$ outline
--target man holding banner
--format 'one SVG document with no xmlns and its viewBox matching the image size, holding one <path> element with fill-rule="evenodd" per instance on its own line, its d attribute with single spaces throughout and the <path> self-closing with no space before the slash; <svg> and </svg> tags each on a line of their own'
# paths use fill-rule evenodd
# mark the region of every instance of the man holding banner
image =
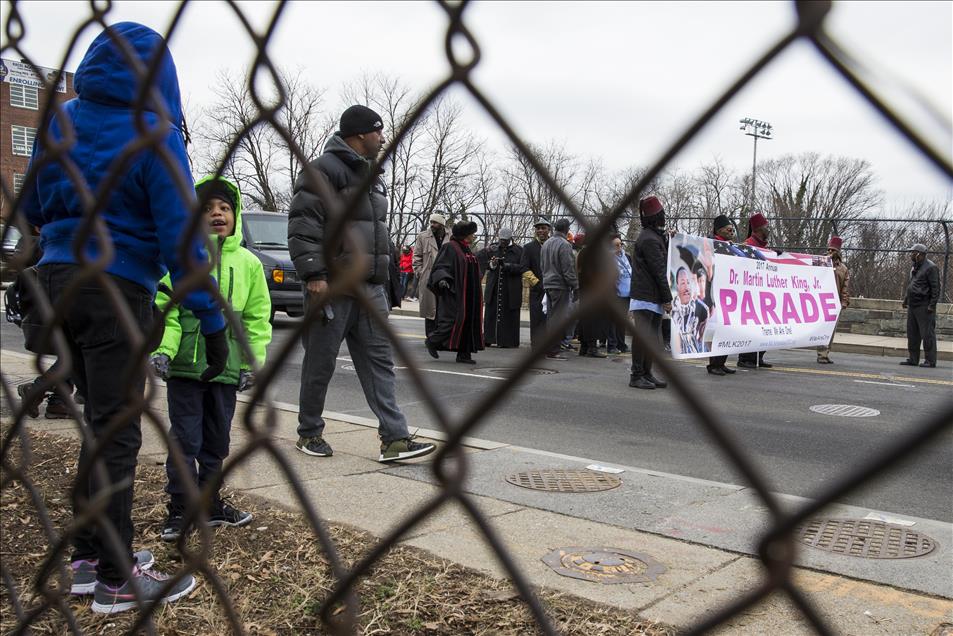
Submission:
<svg viewBox="0 0 953 636">
<path fill-rule="evenodd" d="M 841 254 L 842 240 L 840 237 L 832 236 L 828 244 L 828 254 L 832 260 L 837 285 L 837 289 L 842 308 L 847 308 L 850 302 L 848 285 L 849 275 L 848 269 L 843 262 Z M 817 364 L 834 364 L 829 355 L 834 336 L 832 332 L 831 340 L 827 343 L 818 347 L 817 352 Z"/>
<path fill-rule="evenodd" d="M 769 224 L 765 216 L 761 213 L 757 213 L 749 219 L 748 226 L 748 234 L 744 244 L 754 247 L 765 249 L 767 248 L 767 240 L 769 236 Z M 765 351 L 758 351 L 746 353 L 739 355 L 737 366 L 744 368 L 771 368 L 773 365 L 763 362 Z"/>
<path fill-rule="evenodd" d="M 734 226 L 729 218 L 723 215 L 720 215 L 714 219 L 713 226 L 713 233 L 711 237 L 716 242 L 713 247 L 727 248 L 728 252 L 736 255 L 743 256 L 743 252 L 733 246 L 732 241 L 735 235 L 735 231 Z M 726 366 L 727 355 L 713 356 L 709 358 L 709 363 L 706 368 L 708 373 L 713 375 L 722 376 L 736 373 L 735 369 L 731 369 Z M 709 281 L 708 297 L 711 298 L 711 285 Z"/>
</svg>

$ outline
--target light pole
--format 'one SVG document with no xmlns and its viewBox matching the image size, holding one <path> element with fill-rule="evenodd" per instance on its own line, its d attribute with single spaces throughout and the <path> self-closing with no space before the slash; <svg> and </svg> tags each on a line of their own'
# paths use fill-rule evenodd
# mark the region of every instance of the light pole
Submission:
<svg viewBox="0 0 953 636">
<path fill-rule="evenodd" d="M 750 216 L 755 200 L 755 194 L 757 150 L 757 142 L 759 138 L 768 140 L 772 139 L 773 128 L 770 123 L 750 118 L 745 118 L 738 121 L 741 125 L 740 130 L 744 131 L 746 135 L 753 137 L 753 158 L 752 169 L 751 190 L 748 208 Z"/>
</svg>

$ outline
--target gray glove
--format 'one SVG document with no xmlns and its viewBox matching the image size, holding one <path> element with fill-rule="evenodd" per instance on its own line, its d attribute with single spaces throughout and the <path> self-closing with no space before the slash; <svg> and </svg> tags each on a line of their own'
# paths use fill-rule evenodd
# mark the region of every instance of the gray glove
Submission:
<svg viewBox="0 0 953 636">
<path fill-rule="evenodd" d="M 163 380 L 168 380 L 169 377 L 171 360 L 169 356 L 165 354 L 155 354 L 150 357 L 150 363 L 157 376 Z"/>
<path fill-rule="evenodd" d="M 237 391 L 242 392 L 255 386 L 255 376 L 253 371 L 249 370 L 241 370 L 239 376 Z"/>
</svg>

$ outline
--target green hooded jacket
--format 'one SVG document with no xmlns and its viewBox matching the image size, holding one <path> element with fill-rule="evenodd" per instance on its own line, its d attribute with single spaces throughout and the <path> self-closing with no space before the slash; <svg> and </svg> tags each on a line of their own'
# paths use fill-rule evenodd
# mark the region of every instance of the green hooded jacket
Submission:
<svg viewBox="0 0 953 636">
<path fill-rule="evenodd" d="M 240 320 L 258 367 L 265 364 L 266 348 L 272 337 L 270 296 L 261 261 L 242 245 L 241 195 L 238 187 L 229 181 L 219 178 L 233 194 L 235 202 L 235 229 L 231 236 L 223 238 L 213 235 L 211 241 L 219 247 L 212 273 L 218 284 L 220 292 Z M 179 305 L 172 307 L 166 317 L 164 334 L 160 345 L 154 354 L 165 354 L 171 358 L 170 377 L 198 379 L 205 369 L 205 340 L 200 331 L 200 324 L 195 314 Z M 252 360 L 245 359 L 239 340 L 228 322 L 227 330 L 229 353 L 225 370 L 211 381 L 227 384 L 238 384 L 240 370 L 253 370 Z M 159 290 L 156 300 L 158 307 L 164 310 L 170 301 L 169 296 Z M 215 178 L 210 176 L 197 181 L 196 187 Z M 172 288 L 168 274 L 162 281 L 167 287 Z"/>
</svg>

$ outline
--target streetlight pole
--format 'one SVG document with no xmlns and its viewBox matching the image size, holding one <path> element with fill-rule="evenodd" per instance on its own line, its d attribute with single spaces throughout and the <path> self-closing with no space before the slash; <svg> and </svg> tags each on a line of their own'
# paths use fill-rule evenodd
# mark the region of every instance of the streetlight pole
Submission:
<svg viewBox="0 0 953 636">
<path fill-rule="evenodd" d="M 757 151 L 757 143 L 758 139 L 762 139 L 769 140 L 773 138 L 773 128 L 770 123 L 750 118 L 739 119 L 740 126 L 740 130 L 744 131 L 745 135 L 753 137 L 753 156 L 751 186 L 750 197 L 748 207 L 749 217 L 754 206 L 755 198 L 756 171 Z"/>
</svg>

